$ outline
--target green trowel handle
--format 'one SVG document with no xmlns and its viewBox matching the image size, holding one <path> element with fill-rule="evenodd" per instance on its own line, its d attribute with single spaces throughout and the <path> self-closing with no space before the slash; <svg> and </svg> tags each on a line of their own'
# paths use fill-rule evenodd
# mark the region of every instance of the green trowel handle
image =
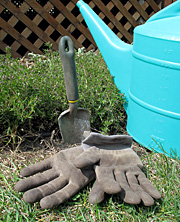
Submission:
<svg viewBox="0 0 180 222">
<path fill-rule="evenodd" d="M 61 57 L 64 75 L 65 82 L 66 88 L 67 98 L 70 105 L 71 108 L 72 106 L 72 105 L 77 103 L 79 98 L 78 91 L 77 79 L 76 72 L 74 56 L 75 56 L 74 46 L 72 41 L 70 37 L 66 36 L 62 37 L 59 43 L 59 52 Z"/>
</svg>

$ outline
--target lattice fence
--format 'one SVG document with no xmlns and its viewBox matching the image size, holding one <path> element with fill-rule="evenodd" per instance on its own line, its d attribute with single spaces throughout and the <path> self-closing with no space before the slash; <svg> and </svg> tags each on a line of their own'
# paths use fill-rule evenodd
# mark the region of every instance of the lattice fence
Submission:
<svg viewBox="0 0 180 222">
<path fill-rule="evenodd" d="M 61 36 L 67 35 L 71 37 L 74 43 L 76 49 L 79 48 L 84 47 L 88 50 L 92 49 L 96 49 L 96 45 L 76 5 L 77 0 L 4 0 L 0 0 L 0 53 L 4 53 L 7 46 L 11 47 L 12 56 L 17 57 L 21 57 L 27 55 L 27 53 L 32 52 L 42 54 L 44 49 L 46 49 L 46 43 L 48 42 L 52 43 L 52 47 L 54 50 L 58 50 L 58 43 Z M 90 6 L 104 21 L 123 41 L 131 43 L 132 39 L 133 28 L 145 21 L 153 14 L 161 9 L 162 0 L 92 0 L 85 0 Z"/>
</svg>

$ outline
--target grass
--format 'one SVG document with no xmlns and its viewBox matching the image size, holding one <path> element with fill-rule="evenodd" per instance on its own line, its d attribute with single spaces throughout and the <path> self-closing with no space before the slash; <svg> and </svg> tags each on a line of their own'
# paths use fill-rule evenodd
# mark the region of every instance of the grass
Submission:
<svg viewBox="0 0 180 222">
<path fill-rule="evenodd" d="M 163 154 L 148 151 L 134 143 L 133 148 L 140 155 L 145 167 L 144 170 L 147 176 L 162 194 L 161 200 L 156 201 L 154 206 L 150 207 L 146 207 L 142 205 L 130 205 L 123 202 L 118 195 L 107 195 L 102 204 L 98 205 L 91 205 L 88 201 L 88 195 L 92 186 L 92 183 L 83 189 L 72 198 L 67 201 L 63 204 L 50 210 L 45 210 L 41 209 L 39 203 L 31 204 L 25 203 L 22 198 L 23 194 L 14 190 L 14 186 L 20 178 L 19 173 L 22 168 L 48 157 L 59 151 L 63 146 L 59 135 L 57 123 L 57 118 L 62 111 L 68 108 L 65 91 L 61 62 L 58 53 L 47 50 L 45 56 L 41 56 L 32 54 L 26 59 L 17 60 L 12 58 L 7 48 L 7 54 L 0 57 L 0 75 L 1 79 L 0 98 L 0 165 L 0 222 L 12 222 L 56 221 L 144 221 L 180 221 L 180 174 L 179 170 L 180 164 L 180 160 L 176 158 L 170 158 Z M 81 49 L 76 55 L 76 64 L 79 87 L 80 102 L 79 106 L 89 109 L 91 114 L 91 125 L 93 130 L 107 134 L 119 134 L 123 132 L 126 122 L 125 114 L 123 108 L 124 99 L 117 89 L 100 53 L 95 54 L 94 52 L 85 53 Z M 50 132 L 51 138 L 46 139 L 39 135 L 43 132 Z"/>
<path fill-rule="evenodd" d="M 179 172 L 180 162 L 178 159 L 172 159 L 167 157 L 163 154 L 158 154 L 153 152 L 149 152 L 143 148 L 138 149 L 138 155 L 140 155 L 145 166 L 145 171 L 147 176 L 162 194 L 161 200 L 156 201 L 154 206 L 150 207 L 146 207 L 142 205 L 130 205 L 121 201 L 118 195 L 107 195 L 105 201 L 99 205 L 91 205 L 88 201 L 88 195 L 92 185 L 92 183 L 83 189 L 72 198 L 63 204 L 50 210 L 45 210 L 41 209 L 39 203 L 31 204 L 25 203 L 22 198 L 22 194 L 14 190 L 14 186 L 19 179 L 19 170 L 23 167 L 48 157 L 58 151 L 60 150 L 56 146 L 56 150 L 52 148 L 53 149 L 41 149 L 34 151 L 23 152 L 21 151 L 3 151 L 0 156 L 1 168 L 0 179 L 1 177 L 0 196 L 0 221 L 6 222 L 11 221 L 24 221 L 28 222 L 33 221 L 101 221 L 174 221 L 180 221 L 180 196 L 179 192 L 180 184 Z"/>
</svg>

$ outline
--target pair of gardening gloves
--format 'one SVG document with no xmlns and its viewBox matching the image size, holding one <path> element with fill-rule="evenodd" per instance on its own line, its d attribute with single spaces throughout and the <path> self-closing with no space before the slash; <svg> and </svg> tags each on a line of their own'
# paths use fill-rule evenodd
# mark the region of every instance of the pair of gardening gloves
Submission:
<svg viewBox="0 0 180 222">
<path fill-rule="evenodd" d="M 39 201 L 42 208 L 50 208 L 59 205 L 69 199 L 90 182 L 96 178 L 96 180 L 89 194 L 89 202 L 93 204 L 102 202 L 106 193 L 109 194 L 116 194 L 118 193 L 123 201 L 130 204 L 138 204 L 142 201 L 145 206 L 150 206 L 154 204 L 154 199 L 158 199 L 161 198 L 161 194 L 146 177 L 142 171 L 143 165 L 137 154 L 131 149 L 132 141 L 132 137 L 124 135 L 105 136 L 97 133 L 92 133 L 82 142 L 81 146 L 76 147 L 63 150 L 51 157 L 40 162 L 22 169 L 20 175 L 28 178 L 18 181 L 15 187 L 17 191 L 25 192 L 23 198 L 25 202 L 32 203 Z"/>
</svg>

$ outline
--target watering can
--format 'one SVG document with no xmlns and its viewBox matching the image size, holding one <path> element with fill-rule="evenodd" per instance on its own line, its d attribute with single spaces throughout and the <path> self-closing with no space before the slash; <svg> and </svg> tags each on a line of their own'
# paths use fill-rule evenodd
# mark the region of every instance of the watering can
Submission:
<svg viewBox="0 0 180 222">
<path fill-rule="evenodd" d="M 148 19 L 145 24 L 138 26 L 134 29 L 133 45 L 125 43 L 118 38 L 113 32 L 93 11 L 87 4 L 81 0 L 76 3 L 81 13 L 84 18 L 93 37 L 108 67 L 118 89 L 124 94 L 126 99 L 125 108 L 127 115 L 127 131 L 137 142 L 145 147 L 156 151 L 179 156 L 180 152 L 180 1 L 176 1 L 169 6 L 161 10 Z"/>
</svg>

